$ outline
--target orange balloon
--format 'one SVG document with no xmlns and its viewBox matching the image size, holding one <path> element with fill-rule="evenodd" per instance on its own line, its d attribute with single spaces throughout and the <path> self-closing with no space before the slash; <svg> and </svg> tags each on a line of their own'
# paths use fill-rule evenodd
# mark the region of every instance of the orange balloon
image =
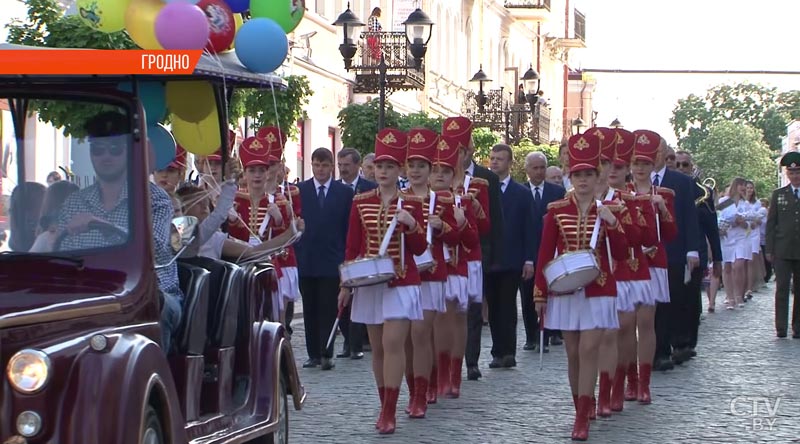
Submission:
<svg viewBox="0 0 800 444">
<path fill-rule="evenodd" d="M 155 24 L 156 18 L 161 10 L 166 4 L 160 0 L 135 0 L 130 2 L 125 14 L 125 23 L 126 29 L 130 37 L 140 48 L 148 50 L 158 50 L 163 49 L 156 37 L 155 30 Z"/>
</svg>

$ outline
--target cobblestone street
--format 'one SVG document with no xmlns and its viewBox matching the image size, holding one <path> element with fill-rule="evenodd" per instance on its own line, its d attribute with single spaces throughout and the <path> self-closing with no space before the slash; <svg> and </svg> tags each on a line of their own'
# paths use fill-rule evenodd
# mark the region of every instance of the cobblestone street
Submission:
<svg viewBox="0 0 800 444">
<path fill-rule="evenodd" d="M 776 339 L 773 324 L 773 284 L 756 293 L 743 310 L 726 311 L 722 306 L 723 294 L 718 295 L 717 313 L 704 313 L 697 357 L 671 371 L 654 373 L 652 382 L 653 404 L 647 407 L 626 401 L 624 411 L 607 419 L 599 418 L 591 424 L 590 441 L 597 443 L 667 443 L 800 442 L 800 339 Z M 574 412 L 566 377 L 566 358 L 563 346 L 552 346 L 544 361 L 544 369 L 540 371 L 538 353 L 522 350 L 524 337 L 521 318 L 516 369 L 489 370 L 491 340 L 488 327 L 484 329 L 480 367 L 484 377 L 477 382 L 463 381 L 461 398 L 456 400 L 443 399 L 429 408 L 426 420 L 410 420 L 402 411 L 408 401 L 404 383 L 398 407 L 398 427 L 395 435 L 383 437 L 373 427 L 379 411 L 379 401 L 371 373 L 370 353 L 363 360 L 337 359 L 335 370 L 301 369 L 301 377 L 309 395 L 302 412 L 290 412 L 290 441 L 296 443 L 542 443 L 569 442 Z M 293 342 L 299 368 L 306 358 L 301 317 L 295 320 Z M 339 335 L 335 349 L 340 351 L 342 339 Z"/>
</svg>

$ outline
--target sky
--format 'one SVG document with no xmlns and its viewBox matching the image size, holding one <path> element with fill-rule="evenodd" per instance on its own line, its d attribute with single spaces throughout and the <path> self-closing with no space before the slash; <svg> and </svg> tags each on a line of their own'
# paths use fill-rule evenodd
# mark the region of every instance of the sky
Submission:
<svg viewBox="0 0 800 444">
<path fill-rule="evenodd" d="M 670 0 L 575 0 L 575 7 L 586 15 L 587 48 L 580 50 L 580 65 L 573 68 L 751 70 L 783 70 L 800 71 L 800 42 L 798 38 L 800 17 L 800 0 Z M 593 106 L 598 113 L 598 124 L 606 125 L 618 117 L 626 129 L 651 129 L 663 135 L 671 144 L 677 140 L 668 121 L 678 100 L 692 93 L 702 96 L 709 87 L 722 83 L 735 83 L 746 81 L 777 87 L 783 90 L 800 89 L 800 76 L 759 76 L 692 74 L 625 74 L 593 73 L 597 83 Z"/>
</svg>

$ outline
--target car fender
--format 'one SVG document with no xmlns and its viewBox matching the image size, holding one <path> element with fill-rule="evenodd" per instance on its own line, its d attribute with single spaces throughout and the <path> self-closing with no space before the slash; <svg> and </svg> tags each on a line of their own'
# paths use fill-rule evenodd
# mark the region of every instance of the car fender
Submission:
<svg viewBox="0 0 800 444">
<path fill-rule="evenodd" d="M 292 396 L 295 409 L 300 410 L 305 400 L 306 394 L 298 373 L 291 345 L 287 338 L 285 329 L 280 323 L 264 322 L 256 325 L 258 342 L 257 346 L 260 351 L 269 350 L 269 353 L 262 353 L 258 362 L 257 374 L 259 375 L 257 411 L 267 414 L 271 420 L 277 421 L 278 411 L 278 403 L 280 386 L 279 379 L 282 373 L 286 379 L 288 391 Z"/>
<path fill-rule="evenodd" d="M 167 359 L 161 348 L 149 338 L 138 334 L 127 333 L 107 336 L 107 346 L 101 351 L 87 348 L 76 358 L 67 385 L 61 408 L 63 414 L 57 431 L 61 443 L 72 444 L 106 443 L 135 444 L 141 442 L 141 425 L 148 403 L 152 402 L 159 413 L 166 443 L 183 444 L 188 442 L 176 392 Z"/>
</svg>

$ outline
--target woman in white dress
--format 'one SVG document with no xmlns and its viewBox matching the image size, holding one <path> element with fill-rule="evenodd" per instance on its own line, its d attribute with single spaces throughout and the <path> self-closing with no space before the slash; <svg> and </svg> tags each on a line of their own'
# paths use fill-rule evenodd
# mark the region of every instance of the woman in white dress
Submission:
<svg viewBox="0 0 800 444">
<path fill-rule="evenodd" d="M 732 311 L 736 306 L 743 308 L 747 281 L 746 272 L 746 262 L 752 259 L 752 244 L 747 235 L 750 225 L 746 218 L 751 206 L 744 198 L 746 190 L 746 181 L 741 178 L 734 178 L 730 186 L 727 199 L 721 200 L 719 207 L 720 221 L 727 229 L 722 245 L 724 267 L 723 272 L 723 279 L 726 291 L 726 308 Z"/>
<path fill-rule="evenodd" d="M 749 212 L 748 219 L 751 223 L 751 228 L 748 233 L 748 238 L 751 242 L 752 250 L 752 259 L 748 264 L 747 286 L 745 296 L 745 301 L 751 300 L 753 296 L 753 292 L 758 290 L 765 274 L 765 269 L 763 259 L 761 253 L 761 227 L 764 225 L 765 219 L 761 210 L 761 202 L 757 197 L 757 193 L 753 182 L 747 179 L 745 198 L 751 206 L 751 211 Z"/>
</svg>

